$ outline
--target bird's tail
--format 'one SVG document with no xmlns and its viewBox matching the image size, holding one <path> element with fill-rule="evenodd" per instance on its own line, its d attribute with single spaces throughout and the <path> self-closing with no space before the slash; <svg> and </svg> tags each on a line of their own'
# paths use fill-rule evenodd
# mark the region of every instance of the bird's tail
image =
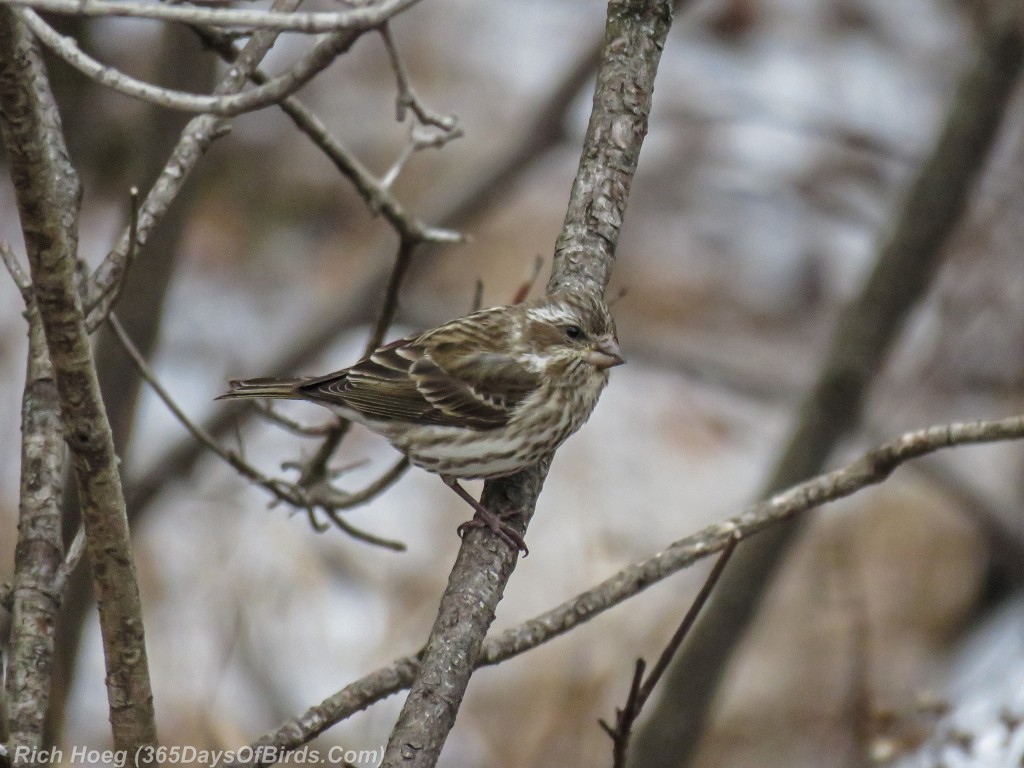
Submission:
<svg viewBox="0 0 1024 768">
<path fill-rule="evenodd" d="M 216 399 L 262 398 L 279 399 L 301 399 L 302 395 L 298 393 L 298 389 L 307 380 L 300 378 L 256 378 L 244 380 L 230 380 L 230 390 Z"/>
</svg>

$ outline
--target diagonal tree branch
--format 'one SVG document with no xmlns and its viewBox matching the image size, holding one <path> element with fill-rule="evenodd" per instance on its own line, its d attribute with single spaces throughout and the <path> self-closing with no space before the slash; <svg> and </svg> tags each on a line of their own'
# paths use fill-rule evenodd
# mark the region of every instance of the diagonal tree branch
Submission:
<svg viewBox="0 0 1024 768">
<path fill-rule="evenodd" d="M 39 312 L 32 298 L 30 284 L 26 291 L 29 344 L 28 365 L 22 403 L 22 433 L 21 484 L 19 502 L 19 535 L 15 553 L 11 637 L 6 682 L 6 710 L 10 743 L 37 749 L 44 745 L 44 720 L 49 702 L 56 616 L 61 603 L 61 593 L 57 581 L 64 559 L 61 529 L 61 506 L 64 487 L 65 461 L 64 435 L 59 402 Z M 27 764 L 15 753 L 12 757 L 13 765 Z"/>
<path fill-rule="evenodd" d="M 27 249 L 36 305 L 40 314 L 80 498 L 87 550 L 94 576 L 106 660 L 108 700 L 114 745 L 134 754 L 137 749 L 156 743 L 156 730 L 138 587 L 130 546 L 126 513 L 112 437 L 100 393 L 76 281 L 77 231 L 80 185 L 66 152 L 60 120 L 35 39 L 9 8 L 0 7 L 0 50 L 7 52 L 0 60 L 0 118 Z"/>
<path fill-rule="evenodd" d="M 1024 440 L 1024 415 L 995 420 L 948 424 L 909 432 L 880 445 L 842 467 L 799 484 L 748 507 L 736 515 L 676 541 L 647 558 L 626 567 L 600 583 L 552 609 L 484 641 L 476 666 L 497 665 L 566 633 L 685 568 L 733 545 L 738 540 L 760 537 L 794 517 L 885 481 L 901 464 L 951 447 Z M 280 759 L 283 753 L 302 746 L 337 723 L 410 686 L 418 673 L 422 653 L 399 658 L 354 682 L 253 743 L 250 748 L 257 759 L 252 766 L 263 766 Z"/>
<path fill-rule="evenodd" d="M 876 265 L 857 298 L 840 315 L 817 380 L 805 400 L 790 439 L 766 485 L 766 495 L 815 474 L 825 464 L 836 445 L 858 425 L 870 385 L 881 368 L 911 309 L 920 301 L 932 283 L 944 254 L 944 245 L 965 210 L 974 183 L 985 163 L 1024 62 L 1024 36 L 1018 0 L 1001 0 L 992 7 L 972 63 L 962 77 L 943 128 L 932 153 L 919 170 L 880 248 Z M 662 696 L 635 737 L 630 765 L 648 767 L 686 765 L 695 753 L 717 689 L 732 651 L 752 620 L 771 576 L 803 524 L 797 519 L 738 549 L 709 605 L 668 674 Z"/>
<path fill-rule="evenodd" d="M 555 249 L 555 263 L 548 290 L 563 289 L 602 295 L 608 281 L 632 179 L 647 126 L 655 73 L 672 17 L 672 4 L 664 0 L 612 0 L 609 4 L 602 61 L 580 166 L 573 186 L 565 226 Z M 473 529 L 465 536 L 422 656 L 421 667 L 390 738 L 381 765 L 434 766 L 460 706 L 496 608 L 517 561 L 519 553 L 505 546 L 491 530 Z M 485 484 L 481 503 L 497 514 L 520 512 L 520 534 L 525 532 L 550 462 L 550 456 L 534 468 Z"/>
</svg>

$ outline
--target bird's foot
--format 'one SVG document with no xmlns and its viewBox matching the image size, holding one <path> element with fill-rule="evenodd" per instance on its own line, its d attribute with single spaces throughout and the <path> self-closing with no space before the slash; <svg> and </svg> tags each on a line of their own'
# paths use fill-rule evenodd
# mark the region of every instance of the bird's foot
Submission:
<svg viewBox="0 0 1024 768">
<path fill-rule="evenodd" d="M 513 550 L 522 552 L 524 557 L 530 553 L 522 535 L 508 522 L 508 518 L 515 518 L 519 513 L 516 509 L 504 515 L 499 515 L 492 512 L 475 499 L 459 484 L 457 479 L 442 476 L 443 481 L 476 511 L 474 518 L 461 524 L 457 530 L 459 536 L 464 537 L 466 532 L 472 528 L 487 527 L 492 531 Z"/>
<path fill-rule="evenodd" d="M 529 550 L 522 535 L 505 519 L 481 507 L 477 509 L 477 514 L 472 519 L 461 524 L 457 527 L 457 532 L 460 537 L 464 537 L 467 531 L 473 528 L 489 528 L 511 548 L 522 552 L 524 557 L 529 554 Z M 516 516 L 519 512 L 513 512 L 509 516 Z"/>
</svg>

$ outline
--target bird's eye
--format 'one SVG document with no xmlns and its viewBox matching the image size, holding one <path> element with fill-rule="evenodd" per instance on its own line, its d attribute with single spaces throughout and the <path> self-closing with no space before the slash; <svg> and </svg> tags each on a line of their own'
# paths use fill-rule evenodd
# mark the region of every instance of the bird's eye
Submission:
<svg viewBox="0 0 1024 768">
<path fill-rule="evenodd" d="M 572 340 L 578 340 L 584 336 L 582 329 L 576 325 L 567 325 L 564 330 L 567 337 Z"/>
</svg>

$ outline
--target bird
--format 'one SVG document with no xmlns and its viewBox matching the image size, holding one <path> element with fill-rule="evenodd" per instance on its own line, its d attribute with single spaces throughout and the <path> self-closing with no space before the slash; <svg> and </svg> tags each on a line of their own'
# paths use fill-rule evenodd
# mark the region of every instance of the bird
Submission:
<svg viewBox="0 0 1024 768">
<path fill-rule="evenodd" d="M 609 369 L 624 363 L 611 313 L 604 301 L 587 293 L 562 290 L 526 302 L 482 309 L 429 330 L 384 344 L 349 367 L 322 376 L 231 380 L 229 391 L 215 399 L 261 398 L 303 400 L 316 403 L 383 436 L 414 465 L 436 474 L 475 510 L 478 517 L 458 527 L 462 536 L 468 527 L 487 526 L 514 549 L 529 552 L 520 534 L 469 494 L 458 480 L 503 478 L 533 465 L 557 448 L 587 421 L 609 379 Z"/>
</svg>

